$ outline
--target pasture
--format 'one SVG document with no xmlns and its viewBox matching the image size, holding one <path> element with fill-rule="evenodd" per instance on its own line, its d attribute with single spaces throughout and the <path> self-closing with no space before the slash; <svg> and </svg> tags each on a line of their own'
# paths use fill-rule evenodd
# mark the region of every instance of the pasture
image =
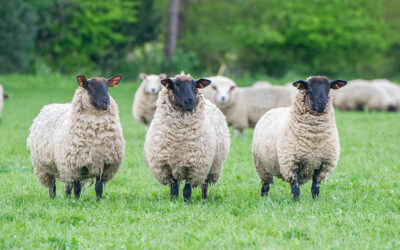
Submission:
<svg viewBox="0 0 400 250">
<path fill-rule="evenodd" d="M 321 185 L 320 198 L 313 200 L 310 192 L 311 182 L 301 187 L 300 201 L 294 202 L 291 197 L 289 184 L 276 179 L 267 198 L 260 198 L 260 182 L 253 165 L 251 153 L 252 129 L 247 129 L 244 135 L 232 139 L 230 151 L 219 183 L 214 187 L 210 187 L 209 201 L 202 201 L 200 190 L 195 188 L 190 204 L 184 204 L 182 197 L 182 185 L 178 200 L 170 201 L 169 188 L 158 183 L 143 160 L 144 127 L 133 119 L 131 109 L 134 93 L 139 84 L 125 81 L 109 92 L 118 103 L 126 144 L 125 160 L 115 179 L 105 186 L 103 200 L 97 204 L 94 186 L 88 186 L 79 200 L 64 198 L 64 184 L 57 182 L 57 197 L 53 200 L 49 199 L 48 192 L 35 178 L 26 145 L 26 141 L 32 121 L 43 105 L 56 102 L 61 103 L 72 101 L 74 90 L 78 87 L 74 76 L 31 76 L 9 75 L 0 77 L 6 93 L 12 93 L 12 98 L 6 100 L 0 130 L 0 248 L 59 248 L 63 249 L 88 248 L 96 249 L 113 248 L 230 248 L 337 248 L 366 248 L 373 249 L 400 248 L 400 113 L 354 112 L 335 112 L 341 143 L 341 156 L 338 166 L 327 181 Z"/>
</svg>

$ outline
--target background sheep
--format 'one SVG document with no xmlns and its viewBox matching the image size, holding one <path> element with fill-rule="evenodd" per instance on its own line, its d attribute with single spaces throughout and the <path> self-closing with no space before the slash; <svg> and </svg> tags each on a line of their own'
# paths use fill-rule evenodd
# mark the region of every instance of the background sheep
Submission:
<svg viewBox="0 0 400 250">
<path fill-rule="evenodd" d="M 156 103 L 158 96 L 158 94 L 161 89 L 160 81 L 166 77 L 166 74 L 154 75 L 155 74 L 147 75 L 141 72 L 140 77 L 142 80 L 140 87 L 136 91 L 132 108 L 134 118 L 141 123 L 145 124 L 146 128 L 147 129 L 152 119 L 156 109 Z"/>
<path fill-rule="evenodd" d="M 289 106 L 290 104 L 290 91 L 281 86 L 270 86 L 251 88 L 240 88 L 229 78 L 218 76 L 220 77 L 211 77 L 212 85 L 212 92 L 208 92 L 205 96 L 214 103 L 224 114 L 229 125 L 233 125 L 235 135 L 239 133 L 243 133 L 243 129 L 249 127 L 254 127 L 257 122 L 264 113 L 273 108 Z"/>
<path fill-rule="evenodd" d="M 390 81 L 386 79 L 376 79 L 371 81 L 371 84 L 383 90 L 384 91 L 395 101 L 397 110 L 400 110 L 400 85 L 397 84 Z"/>
<path fill-rule="evenodd" d="M 75 198 L 79 198 L 83 182 L 96 177 L 95 191 L 98 200 L 102 198 L 103 185 L 112 179 L 117 172 L 124 156 L 125 144 L 119 119 L 117 103 L 108 95 L 108 87 L 113 87 L 121 81 L 123 75 L 117 75 L 107 80 L 103 78 L 92 78 L 88 80 L 83 76 L 78 76 L 77 80 L 81 88 L 77 89 L 71 103 L 65 104 L 52 104 L 44 106 L 30 128 L 30 134 L 27 141 L 28 147 L 31 152 L 31 159 L 34 166 L 34 172 L 40 183 L 49 189 L 50 198 L 54 198 L 56 193 L 56 178 L 67 183 L 65 192 L 67 197 L 71 195 L 71 191 L 73 186 Z"/>
<path fill-rule="evenodd" d="M 326 77 L 311 77 L 304 81 L 297 81 L 292 84 L 299 89 L 291 107 L 274 109 L 266 113 L 257 124 L 254 133 L 252 149 L 254 164 L 262 182 L 261 195 L 267 195 L 274 176 L 282 179 L 291 184 L 291 189 L 294 200 L 298 199 L 300 192 L 299 185 L 305 184 L 312 178 L 313 182 L 311 191 L 314 198 L 319 195 L 319 188 L 321 181 L 325 180 L 336 166 L 340 151 L 339 139 L 334 116 L 334 111 L 328 89 L 337 89 L 347 84 L 345 81 L 339 80 L 329 82 Z"/>
<path fill-rule="evenodd" d="M 266 81 L 259 81 L 255 82 L 251 87 L 254 88 L 267 87 L 272 85 L 270 82 Z"/>
<path fill-rule="evenodd" d="M 370 84 L 369 81 L 365 80 L 357 79 L 349 82 L 348 86 L 344 89 L 336 92 L 333 97 L 334 106 L 340 109 L 345 110 L 362 110 L 366 107 L 372 110 L 381 111 L 396 111 L 396 101 L 381 88 L 374 84 Z"/>
<path fill-rule="evenodd" d="M 183 195 L 185 201 L 190 200 L 192 187 L 201 186 L 203 200 L 208 198 L 208 185 L 217 183 L 221 173 L 223 164 L 229 150 L 230 142 L 229 131 L 224 116 L 218 108 L 203 97 L 198 89 L 207 87 L 211 80 L 203 79 L 195 80 L 189 75 L 180 74 L 173 79 L 165 79 L 160 82 L 166 87 L 160 92 L 155 115 L 146 135 L 144 150 L 146 162 L 154 175 L 161 184 L 170 186 L 171 199 L 179 195 L 179 186 L 181 181 L 186 180 Z"/>
</svg>

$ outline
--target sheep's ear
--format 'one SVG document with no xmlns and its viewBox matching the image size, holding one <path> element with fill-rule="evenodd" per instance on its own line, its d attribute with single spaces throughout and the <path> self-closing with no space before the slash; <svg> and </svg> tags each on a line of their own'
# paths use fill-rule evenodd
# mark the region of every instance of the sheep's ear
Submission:
<svg viewBox="0 0 400 250">
<path fill-rule="evenodd" d="M 330 84 L 330 88 L 333 89 L 339 89 L 347 84 L 347 81 L 341 80 L 333 80 L 335 81 L 331 81 Z"/>
<path fill-rule="evenodd" d="M 165 88 L 170 89 L 171 89 L 173 85 L 173 81 L 171 79 L 167 78 L 168 79 L 163 79 L 162 78 L 161 83 Z"/>
<path fill-rule="evenodd" d="M 142 80 L 145 80 L 147 77 L 148 76 L 144 73 L 140 73 L 139 75 Z"/>
<path fill-rule="evenodd" d="M 210 80 L 206 79 L 198 79 L 196 82 L 196 88 L 200 88 L 202 89 L 208 86 L 211 82 Z"/>
<path fill-rule="evenodd" d="M 230 91 L 232 91 L 237 87 L 235 86 L 231 86 L 230 89 Z"/>
<path fill-rule="evenodd" d="M 303 80 L 300 80 L 295 82 L 294 81 L 293 86 L 300 90 L 306 89 L 308 88 L 308 84 L 307 82 Z"/>
<path fill-rule="evenodd" d="M 166 78 L 167 77 L 166 74 L 160 74 L 159 76 L 161 80 Z"/>
<path fill-rule="evenodd" d="M 81 87 L 85 88 L 87 85 L 87 80 L 85 76 L 83 75 L 78 75 L 77 77 L 77 81 L 80 87 Z"/>
<path fill-rule="evenodd" d="M 122 75 L 116 75 L 112 77 L 108 79 L 107 79 L 109 86 L 110 87 L 114 87 L 119 84 L 119 83 L 122 79 Z"/>
</svg>

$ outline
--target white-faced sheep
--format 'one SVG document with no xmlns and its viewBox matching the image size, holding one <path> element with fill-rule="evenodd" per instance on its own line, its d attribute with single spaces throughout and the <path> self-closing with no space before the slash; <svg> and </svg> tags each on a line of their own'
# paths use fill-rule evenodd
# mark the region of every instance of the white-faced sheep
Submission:
<svg viewBox="0 0 400 250">
<path fill-rule="evenodd" d="M 372 110 L 381 111 L 396 111 L 396 103 L 394 99 L 383 90 L 383 89 L 376 85 L 370 84 L 370 81 L 358 79 L 359 80 L 355 80 L 349 81 L 348 86 L 344 89 L 336 92 L 333 96 L 333 102 L 334 106 L 340 109 L 345 110 L 364 110 L 365 107 Z"/>
<path fill-rule="evenodd" d="M 371 81 L 371 84 L 383 90 L 384 91 L 395 101 L 397 110 L 400 110 L 400 85 L 392 82 L 386 79 L 376 79 Z"/>
<path fill-rule="evenodd" d="M 249 127 L 254 127 L 257 122 L 265 112 L 273 108 L 289 106 L 290 104 L 290 91 L 283 87 L 279 86 L 268 86 L 257 88 L 242 88 L 236 87 L 236 84 L 229 78 L 218 76 L 220 77 L 211 77 L 213 93 L 205 95 L 207 98 L 217 105 L 217 106 L 224 114 L 229 125 L 233 125 L 235 135 L 239 133 L 243 133 L 243 129 Z"/>
<path fill-rule="evenodd" d="M 153 118 L 156 108 L 156 103 L 158 96 L 158 94 L 161 89 L 160 79 L 161 80 L 167 77 L 165 74 L 155 75 L 147 75 L 141 72 L 140 77 L 142 80 L 140 87 L 136 91 L 132 108 L 134 118 L 145 125 L 147 130 L 150 123 Z"/>
<path fill-rule="evenodd" d="M 339 140 L 331 98 L 329 94 L 330 89 L 338 89 L 346 85 L 346 81 L 338 80 L 329 82 L 327 77 L 310 77 L 305 81 L 300 80 L 292 84 L 299 89 L 290 107 L 273 109 L 266 113 L 257 124 L 254 133 L 252 149 L 254 164 L 262 183 L 261 196 L 267 195 L 274 176 L 282 179 L 291 184 L 291 191 L 296 201 L 300 194 L 299 185 L 306 184 L 311 178 L 313 182 L 311 190 L 313 197 L 318 196 L 320 183 L 326 179 L 336 166 L 339 158 L 340 150 Z"/>
<path fill-rule="evenodd" d="M 52 104 L 44 106 L 30 128 L 30 134 L 27 141 L 28 148 L 31 152 L 31 159 L 34 166 L 34 173 L 41 184 L 49 189 L 50 198 L 54 198 L 56 191 L 56 178 L 67 183 L 65 193 L 69 198 L 73 187 L 75 197 L 79 198 L 83 184 L 91 179 L 96 178 L 95 188 L 97 200 L 102 199 L 103 185 L 112 179 L 118 171 L 124 156 L 125 144 L 120 123 L 117 104 L 108 93 L 108 87 L 113 87 L 121 81 L 123 75 L 117 75 L 109 79 L 99 78 L 92 78 L 88 80 L 83 76 L 78 76 L 77 80 L 80 87 L 75 92 L 72 103 L 64 104 Z"/>
<path fill-rule="evenodd" d="M 208 184 L 214 185 L 218 182 L 230 145 L 230 139 L 229 132 L 225 118 L 215 105 L 206 100 L 198 90 L 207 87 L 211 82 L 206 79 L 195 80 L 189 75 L 185 75 L 183 72 L 172 79 L 162 79 L 161 84 L 166 87 L 159 94 L 156 112 L 146 135 L 144 150 L 146 163 L 158 181 L 164 185 L 169 185 L 171 198 L 177 197 L 179 193 L 179 184 L 186 179 L 183 195 L 185 201 L 190 200 L 192 188 L 201 185 L 202 199 L 208 199 Z"/>
</svg>

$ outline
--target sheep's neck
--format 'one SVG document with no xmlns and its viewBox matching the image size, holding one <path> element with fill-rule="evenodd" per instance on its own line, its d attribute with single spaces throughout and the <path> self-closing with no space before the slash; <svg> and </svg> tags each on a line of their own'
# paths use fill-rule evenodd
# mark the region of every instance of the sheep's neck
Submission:
<svg viewBox="0 0 400 250">
<path fill-rule="evenodd" d="M 294 134 L 302 135 L 306 132 L 315 137 L 323 137 L 327 135 L 335 127 L 335 123 L 334 112 L 331 98 L 329 98 L 326 109 L 323 113 L 318 113 L 311 108 L 309 104 L 308 98 L 305 91 L 298 91 L 300 92 L 296 95 L 291 108 L 289 117 L 291 126 L 289 128 L 293 130 Z"/>
</svg>

